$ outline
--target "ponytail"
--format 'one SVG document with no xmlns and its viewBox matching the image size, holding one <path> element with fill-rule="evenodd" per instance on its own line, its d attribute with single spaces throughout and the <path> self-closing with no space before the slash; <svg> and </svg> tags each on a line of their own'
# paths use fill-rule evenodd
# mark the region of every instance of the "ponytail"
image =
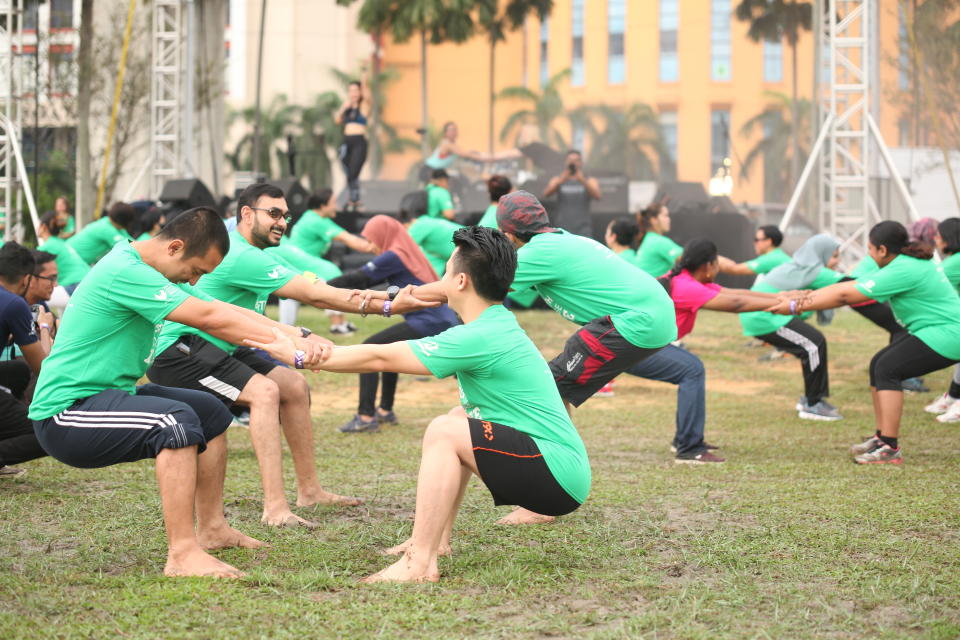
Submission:
<svg viewBox="0 0 960 640">
<path fill-rule="evenodd" d="M 648 231 L 652 231 L 652 219 L 658 216 L 664 206 L 660 203 L 654 202 L 649 205 L 637 214 L 637 221 L 639 225 L 638 244 L 639 245 Z"/>
<path fill-rule="evenodd" d="M 657 279 L 662 284 L 669 294 L 672 289 L 672 280 L 684 270 L 691 273 L 703 266 L 715 262 L 718 258 L 718 249 L 712 240 L 700 237 L 692 239 L 686 243 L 683 253 L 668 273 Z"/>
<path fill-rule="evenodd" d="M 610 223 L 609 230 L 616 240 L 617 244 L 635 249 L 637 245 L 637 240 L 640 229 L 637 222 L 633 217 L 627 216 L 621 216 Z"/>
<path fill-rule="evenodd" d="M 924 260 L 930 260 L 933 256 L 933 247 L 926 243 L 918 241 L 910 241 L 909 235 L 906 228 L 900 223 L 895 221 L 883 221 L 874 226 L 869 233 L 869 242 L 876 247 L 884 246 L 890 255 L 900 254 Z"/>
</svg>

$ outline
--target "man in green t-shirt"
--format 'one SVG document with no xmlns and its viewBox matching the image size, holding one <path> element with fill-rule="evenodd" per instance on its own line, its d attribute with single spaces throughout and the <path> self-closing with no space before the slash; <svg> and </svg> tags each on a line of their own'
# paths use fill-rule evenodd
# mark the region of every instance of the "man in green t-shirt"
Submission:
<svg viewBox="0 0 960 640">
<path fill-rule="evenodd" d="M 67 240 L 68 245 L 72 247 L 87 264 L 95 263 L 120 242 L 133 239 L 129 232 L 136 218 L 136 209 L 127 203 L 119 202 L 111 206 L 106 216 L 89 224 Z"/>
<path fill-rule="evenodd" d="M 264 495 L 263 522 L 275 526 L 312 524 L 292 512 L 285 496 L 282 469 L 281 426 L 291 450 L 297 483 L 297 505 L 337 504 L 358 505 L 361 500 L 324 491 L 317 478 L 309 386 L 303 376 L 243 347 L 238 348 L 200 329 L 169 322 L 163 326 L 158 342 L 157 357 L 147 372 L 151 381 L 167 386 L 198 390 L 212 394 L 228 405 L 239 404 L 250 408 L 250 431 L 261 473 Z M 357 305 L 349 300 L 349 292 L 295 273 L 263 250 L 278 245 L 287 225 L 288 210 L 282 189 L 265 183 L 254 183 L 238 196 L 238 223 L 236 231 L 229 233 L 231 248 L 218 267 L 200 279 L 199 286 L 213 298 L 263 314 L 269 294 L 291 299 L 323 309 L 357 312 Z M 408 295 L 399 296 L 386 311 L 400 313 L 419 307 Z M 376 301 L 370 311 L 382 311 L 382 303 Z M 302 328 L 303 336 L 310 335 L 310 330 Z"/>
<path fill-rule="evenodd" d="M 780 248 L 783 238 L 782 232 L 774 225 L 765 225 L 756 230 L 754 236 L 754 248 L 757 254 L 756 258 L 740 263 L 736 263 L 731 259 L 720 256 L 719 261 L 721 273 L 736 275 L 763 275 L 780 265 L 791 261 L 791 257 Z"/>
<path fill-rule="evenodd" d="M 201 208 L 184 212 L 150 240 L 119 244 L 94 267 L 71 299 L 49 358 L 44 361 L 29 412 L 39 442 L 51 456 L 74 467 L 95 468 L 154 457 L 169 546 L 165 574 L 169 576 L 240 577 L 240 571 L 208 554 L 206 550 L 232 547 L 256 548 L 263 544 L 231 528 L 224 517 L 222 496 L 226 456 L 225 432 L 232 419 L 225 407 L 207 394 L 151 384 L 136 386 L 156 352 L 156 342 L 164 320 L 203 327 L 221 339 L 235 344 L 252 335 L 273 339 L 272 327 L 293 338 L 290 362 L 298 367 L 313 366 L 329 353 L 329 345 L 301 338 L 298 332 L 252 312 L 215 301 L 190 285 L 215 268 L 228 250 L 228 235 L 218 215 L 211 209 Z"/>
<path fill-rule="evenodd" d="M 403 555 L 396 563 L 365 579 L 369 582 L 391 581 L 418 582 L 439 580 L 437 555 L 450 553 L 450 533 L 470 475 L 478 475 L 493 495 L 495 504 L 517 504 L 529 510 L 553 516 L 573 512 L 588 496 L 592 478 L 585 448 L 564 407 L 546 362 L 502 302 L 512 281 L 517 262 L 515 251 L 503 233 L 483 227 L 469 227 L 458 230 L 453 238 L 457 248 L 448 263 L 444 279 L 434 284 L 465 323 L 432 337 L 382 345 L 368 344 L 336 348 L 322 368 L 338 372 L 395 372 L 444 377 L 457 375 L 461 406 L 433 420 L 425 431 L 417 491 L 416 517 L 411 538 L 386 553 Z M 270 344 L 255 344 L 278 357 L 289 357 L 290 344 L 282 339 Z M 365 292 L 369 298 L 384 298 L 383 292 Z"/>
<path fill-rule="evenodd" d="M 449 190 L 449 178 L 447 172 L 442 169 L 435 169 L 432 173 L 431 182 L 426 186 L 427 198 L 427 215 L 431 217 L 438 217 L 453 220 L 455 216 L 454 206 L 451 194 Z"/>
<path fill-rule="evenodd" d="M 421 215 L 412 221 L 407 229 L 410 236 L 420 248 L 438 276 L 442 277 L 448 260 L 454 251 L 453 233 L 463 227 L 455 222 L 442 218 Z"/>
</svg>

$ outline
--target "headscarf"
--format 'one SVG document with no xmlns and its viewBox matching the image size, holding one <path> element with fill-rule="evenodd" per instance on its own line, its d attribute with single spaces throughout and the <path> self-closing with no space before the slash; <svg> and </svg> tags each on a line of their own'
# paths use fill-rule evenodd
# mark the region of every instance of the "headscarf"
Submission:
<svg viewBox="0 0 960 640">
<path fill-rule="evenodd" d="M 389 216 L 383 215 L 377 215 L 370 219 L 366 224 L 361 234 L 364 238 L 381 248 L 384 252 L 393 251 L 412 275 L 425 283 L 437 281 L 439 278 L 419 247 L 411 237 L 401 223 Z"/>
<path fill-rule="evenodd" d="M 792 261 L 778 266 L 764 276 L 763 282 L 770 285 L 780 291 L 803 289 L 809 286 L 816 278 L 819 273 L 828 263 L 839 246 L 838 242 L 828 234 L 818 234 L 809 239 L 794 253 Z"/>
<path fill-rule="evenodd" d="M 502 196 L 498 202 L 496 218 L 499 229 L 503 232 L 524 235 L 531 235 L 556 231 L 557 229 L 551 226 L 546 210 L 535 196 L 527 191 L 519 190 Z"/>
<path fill-rule="evenodd" d="M 912 242 L 921 242 L 933 246 L 935 242 L 935 238 L 938 228 L 938 221 L 930 217 L 925 217 L 912 222 L 908 228 L 909 237 Z"/>
</svg>

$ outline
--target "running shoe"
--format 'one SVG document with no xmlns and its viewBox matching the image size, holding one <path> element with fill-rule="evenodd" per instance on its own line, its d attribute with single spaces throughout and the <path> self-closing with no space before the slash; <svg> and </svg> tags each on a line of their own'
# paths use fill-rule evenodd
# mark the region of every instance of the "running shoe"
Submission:
<svg viewBox="0 0 960 640">
<path fill-rule="evenodd" d="M 0 477 L 5 477 L 12 478 L 17 477 L 26 473 L 25 469 L 8 466 L 4 465 L 5 466 L 0 466 Z"/>
<path fill-rule="evenodd" d="M 610 397 L 614 396 L 614 382 L 610 381 L 602 387 L 595 393 L 595 397 Z"/>
<path fill-rule="evenodd" d="M 245 410 L 239 414 L 234 416 L 231 425 L 236 427 L 249 428 L 250 416 L 249 410 Z"/>
<path fill-rule="evenodd" d="M 674 461 L 677 464 L 696 464 L 719 463 L 724 463 L 726 460 L 708 451 L 692 456 L 676 457 Z"/>
<path fill-rule="evenodd" d="M 855 456 L 861 455 L 872 451 L 883 445 L 883 441 L 878 436 L 874 435 L 861 443 L 850 446 L 850 453 Z"/>
<path fill-rule="evenodd" d="M 374 432 L 379 430 L 379 422 L 374 418 L 365 421 L 359 414 L 355 414 L 355 416 L 349 421 L 337 429 L 341 432 L 346 433 Z"/>
<path fill-rule="evenodd" d="M 715 450 L 719 450 L 720 447 L 704 441 L 702 446 L 709 451 Z M 677 448 L 676 444 L 671 444 L 670 448 L 672 453 L 677 453 Z"/>
<path fill-rule="evenodd" d="M 901 383 L 903 391 L 914 393 L 928 393 L 930 390 L 924 383 L 923 379 L 918 377 L 914 377 L 902 381 Z"/>
<path fill-rule="evenodd" d="M 950 397 L 948 393 L 944 393 L 934 401 L 924 407 L 924 411 L 934 414 L 942 414 L 948 411 L 957 401 L 957 399 Z"/>
<path fill-rule="evenodd" d="M 398 419 L 394 411 L 391 410 L 385 413 L 383 413 L 378 410 L 375 415 L 375 418 L 378 424 L 398 424 Z"/>
<path fill-rule="evenodd" d="M 903 460 L 900 446 L 895 449 L 883 443 L 882 445 L 866 453 L 856 456 L 853 460 L 858 464 L 902 464 Z"/>
<path fill-rule="evenodd" d="M 803 419 L 823 421 L 836 421 L 842 419 L 842 416 L 836 408 L 825 400 L 821 400 L 812 406 L 804 399 L 802 407 L 798 411 L 798 416 Z"/>
<path fill-rule="evenodd" d="M 351 335 L 356 331 L 356 327 L 352 327 L 351 323 L 341 323 L 343 324 L 331 325 L 330 329 L 330 333 L 337 335 Z"/>
<path fill-rule="evenodd" d="M 960 422 L 960 402 L 954 402 L 945 412 L 935 417 L 940 423 L 949 423 Z"/>
</svg>

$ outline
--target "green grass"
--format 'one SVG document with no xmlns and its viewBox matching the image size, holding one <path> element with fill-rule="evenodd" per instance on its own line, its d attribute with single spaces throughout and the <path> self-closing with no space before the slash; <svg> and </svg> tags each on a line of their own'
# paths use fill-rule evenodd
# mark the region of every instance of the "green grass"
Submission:
<svg viewBox="0 0 960 640">
<path fill-rule="evenodd" d="M 547 527 L 506 528 L 492 523 L 509 509 L 495 507 L 479 481 L 472 481 L 455 529 L 454 558 L 441 559 L 442 581 L 435 585 L 357 585 L 356 580 L 386 565 L 377 550 L 406 538 L 411 528 L 420 436 L 430 419 L 456 403 L 455 382 L 402 378 L 397 409 L 403 423 L 376 434 L 342 435 L 334 431 L 355 410 L 356 376 L 311 373 L 318 462 L 324 484 L 332 490 L 366 498 L 364 507 L 298 510 L 322 524 L 317 530 L 273 530 L 260 525 L 259 480 L 247 430 L 231 428 L 226 500 L 227 515 L 239 529 L 272 543 L 270 550 L 228 550 L 218 555 L 249 573 L 239 582 L 161 578 L 165 544 L 151 461 L 83 472 L 48 459 L 27 464 L 27 475 L 0 485 L 0 625 L 5 637 L 357 637 L 836 638 L 960 638 L 960 485 L 957 425 L 940 425 L 921 409 L 934 395 L 908 396 L 901 439 L 907 464 L 899 468 L 852 465 L 845 448 L 873 431 L 865 368 L 886 335 L 853 313 L 841 313 L 829 328 L 832 399 L 847 418 L 839 423 L 800 422 L 791 408 L 802 391 L 798 361 L 757 363 L 763 349 L 746 349 L 735 316 L 705 312 L 687 343 L 705 362 L 708 374 L 708 440 L 720 444 L 728 464 L 706 467 L 675 466 L 669 450 L 675 407 L 675 387 L 622 376 L 613 398 L 591 400 L 575 415 L 595 470 L 593 492 L 583 508 Z M 574 327 L 550 312 L 525 312 L 519 319 L 548 358 L 556 354 Z M 926 377 L 936 394 L 946 387 L 949 371 Z M 368 317 L 358 340 L 389 321 Z M 302 317 L 322 331 L 326 317 L 310 310 Z M 288 495 L 293 496 L 292 470 L 287 461 Z"/>
</svg>

